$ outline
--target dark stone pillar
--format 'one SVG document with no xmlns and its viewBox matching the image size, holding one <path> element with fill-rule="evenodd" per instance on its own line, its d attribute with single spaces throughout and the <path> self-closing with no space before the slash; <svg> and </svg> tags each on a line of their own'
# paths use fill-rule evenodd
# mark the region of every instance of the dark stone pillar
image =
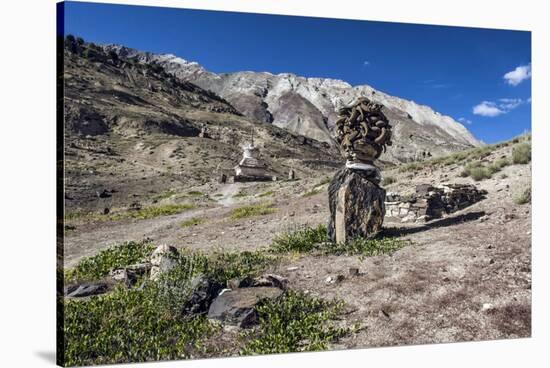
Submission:
<svg viewBox="0 0 550 368">
<path fill-rule="evenodd" d="M 381 231 L 385 213 L 385 199 L 386 191 L 378 185 L 379 180 L 371 171 L 357 170 L 342 168 L 334 176 L 328 188 L 330 213 L 330 217 L 328 225 L 328 235 L 333 242 L 346 243 L 356 238 L 373 238 Z"/>
</svg>

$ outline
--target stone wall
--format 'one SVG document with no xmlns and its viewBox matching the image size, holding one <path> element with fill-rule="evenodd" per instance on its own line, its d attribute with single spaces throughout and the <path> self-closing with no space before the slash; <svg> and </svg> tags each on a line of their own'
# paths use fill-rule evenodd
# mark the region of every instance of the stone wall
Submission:
<svg viewBox="0 0 550 368">
<path fill-rule="evenodd" d="M 417 186 L 414 195 L 403 196 L 396 193 L 387 193 L 385 205 L 387 218 L 404 222 L 412 222 L 427 221 L 435 218 L 439 218 L 469 206 L 485 198 L 486 191 L 477 189 L 474 185 L 464 184 L 442 184 L 438 186 L 432 186 L 428 184 L 422 184 Z"/>
</svg>

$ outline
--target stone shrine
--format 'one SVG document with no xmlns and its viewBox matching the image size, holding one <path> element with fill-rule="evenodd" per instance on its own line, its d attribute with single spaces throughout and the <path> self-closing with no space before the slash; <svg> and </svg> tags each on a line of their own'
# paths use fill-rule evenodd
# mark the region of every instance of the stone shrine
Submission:
<svg viewBox="0 0 550 368">
<path fill-rule="evenodd" d="M 243 156 L 239 164 L 234 167 L 235 173 L 234 180 L 235 182 L 242 181 L 260 181 L 273 180 L 267 169 L 267 165 L 259 158 L 259 149 L 252 143 L 248 143 L 243 146 Z"/>
<path fill-rule="evenodd" d="M 346 165 L 336 173 L 329 186 L 329 198 L 330 218 L 328 224 L 328 235 L 333 242 L 346 243 L 358 238 L 374 238 L 382 228 L 385 214 L 385 203 L 386 191 L 379 185 L 381 180 L 380 171 L 374 162 L 391 144 L 391 125 L 382 111 L 383 106 L 363 97 L 349 105 L 338 110 L 340 117 L 335 124 L 336 140 L 340 146 L 341 153 L 346 160 Z"/>
</svg>

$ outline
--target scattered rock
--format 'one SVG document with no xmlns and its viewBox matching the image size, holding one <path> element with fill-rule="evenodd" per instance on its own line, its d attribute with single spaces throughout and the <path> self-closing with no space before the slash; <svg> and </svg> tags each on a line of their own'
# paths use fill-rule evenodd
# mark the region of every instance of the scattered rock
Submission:
<svg viewBox="0 0 550 368">
<path fill-rule="evenodd" d="M 179 254 L 176 248 L 172 246 L 166 245 L 159 245 L 153 252 L 150 259 L 151 267 L 150 280 L 158 280 L 161 274 L 168 272 L 177 266 L 177 259 Z"/>
<path fill-rule="evenodd" d="M 190 280 L 190 285 L 191 295 L 189 299 L 183 307 L 183 312 L 188 315 L 194 315 L 207 312 L 212 302 L 224 288 L 222 284 L 203 275 L 199 275 Z"/>
<path fill-rule="evenodd" d="M 288 180 L 295 180 L 295 171 L 292 169 L 290 169 L 288 175 Z"/>
<path fill-rule="evenodd" d="M 344 276 L 339 274 L 340 275 L 333 276 L 329 276 L 325 279 L 325 283 L 328 284 L 332 284 L 342 282 L 345 278 Z"/>
<path fill-rule="evenodd" d="M 265 274 L 258 277 L 253 278 L 249 277 L 232 279 L 227 281 L 227 287 L 231 289 L 245 288 L 250 287 L 276 287 L 285 290 L 287 287 L 288 279 L 278 275 L 274 274 Z"/>
<path fill-rule="evenodd" d="M 151 268 L 151 263 L 141 263 L 139 264 L 132 265 L 121 268 L 115 269 L 110 271 L 109 275 L 112 280 L 118 282 L 123 282 L 127 287 L 133 286 L 140 276 L 144 276 Z"/>
<path fill-rule="evenodd" d="M 354 267 L 350 267 L 352 268 L 349 268 L 349 275 L 351 276 L 355 276 L 359 275 L 359 268 Z"/>
<path fill-rule="evenodd" d="M 284 291 L 275 287 L 251 287 L 249 288 L 241 288 L 221 293 L 214 300 L 210 306 L 208 313 L 208 318 L 220 321 L 232 325 L 236 325 L 242 328 L 250 327 L 258 322 L 258 316 L 255 308 L 262 300 L 274 300 L 280 297 Z"/>
<path fill-rule="evenodd" d="M 102 294 L 106 293 L 109 289 L 109 285 L 105 282 L 96 282 L 92 283 L 88 283 L 69 285 L 65 287 L 64 293 L 66 297 L 76 298 L 85 297 L 89 296 Z"/>
<path fill-rule="evenodd" d="M 494 308 L 493 304 L 489 303 L 484 303 L 482 307 L 482 311 L 488 311 Z"/>
<path fill-rule="evenodd" d="M 96 192 L 96 194 L 98 198 L 108 198 L 112 196 L 111 192 L 105 189 L 104 190 L 100 192 Z"/>
<path fill-rule="evenodd" d="M 285 270 L 290 271 L 294 271 L 299 269 L 299 267 L 293 266 L 291 267 L 289 267 Z"/>
</svg>

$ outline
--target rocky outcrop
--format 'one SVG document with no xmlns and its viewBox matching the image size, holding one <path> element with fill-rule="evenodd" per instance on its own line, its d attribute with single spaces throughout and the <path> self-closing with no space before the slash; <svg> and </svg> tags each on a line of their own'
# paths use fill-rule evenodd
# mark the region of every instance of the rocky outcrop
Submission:
<svg viewBox="0 0 550 368">
<path fill-rule="evenodd" d="M 378 185 L 377 180 L 370 171 L 343 168 L 335 174 L 328 188 L 330 215 L 328 227 L 328 235 L 333 242 L 346 243 L 357 238 L 373 238 L 381 231 L 385 213 L 384 201 L 386 194 L 385 190 Z"/>
<path fill-rule="evenodd" d="M 162 274 L 169 272 L 177 266 L 178 252 L 176 248 L 172 246 L 166 245 L 160 245 L 155 249 L 151 255 L 150 264 L 151 264 L 150 279 L 153 280 L 158 280 Z"/>
</svg>

